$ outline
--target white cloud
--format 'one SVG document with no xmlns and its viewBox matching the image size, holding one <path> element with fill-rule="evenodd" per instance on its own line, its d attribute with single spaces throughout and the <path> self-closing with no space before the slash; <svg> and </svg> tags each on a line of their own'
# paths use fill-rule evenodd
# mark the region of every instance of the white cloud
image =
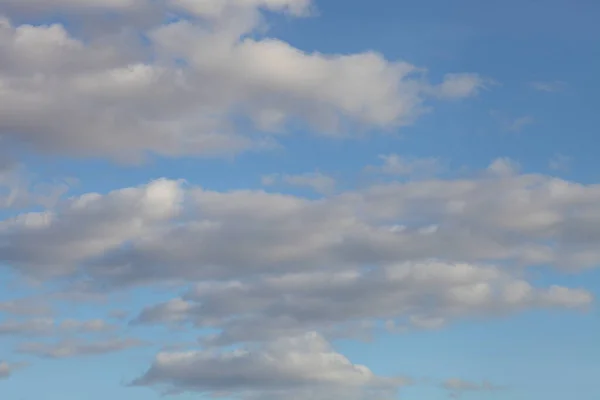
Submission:
<svg viewBox="0 0 600 400">
<path fill-rule="evenodd" d="M 389 378 L 377 376 L 365 366 L 353 364 L 345 357 L 337 352 L 317 333 L 309 333 L 304 335 L 277 340 L 256 348 L 240 349 L 228 352 L 194 351 L 171 353 L 167 352 L 159 353 L 151 367 L 145 374 L 134 382 L 135 385 L 166 385 L 171 392 L 189 391 L 205 393 L 215 398 L 222 394 L 244 399 L 273 399 L 284 398 L 299 399 L 308 398 L 321 400 L 332 398 L 367 399 L 391 399 L 400 386 L 409 382 L 404 378 Z"/>
<path fill-rule="evenodd" d="M 518 173 L 520 169 L 520 165 L 515 161 L 509 158 L 504 157 L 500 158 L 494 160 L 488 167 L 488 171 L 499 176 L 507 176 L 514 175 Z"/>
<path fill-rule="evenodd" d="M 445 99 L 458 99 L 477 95 L 481 90 L 487 88 L 490 82 L 477 74 L 471 73 L 454 73 L 445 75 L 442 83 L 434 88 L 434 93 L 439 97 Z"/>
<path fill-rule="evenodd" d="M 89 193 L 79 197 L 65 200 L 55 211 L 26 213 L 0 222 L 0 236 L 11 237 L 10 246 L 4 245 L 0 246 L 0 253 L 3 259 L 39 274 L 56 274 L 72 271 L 78 261 L 99 256 L 122 245 L 129 240 L 141 237 L 160 221 L 165 221 L 176 216 L 179 210 L 182 193 L 179 182 L 174 181 L 158 180 L 144 187 L 120 190 L 104 195 Z"/>
<path fill-rule="evenodd" d="M 344 134 L 349 120 L 362 128 L 388 129 L 411 123 L 423 110 L 422 104 L 438 92 L 421 77 L 419 68 L 403 62 L 389 61 L 375 51 L 346 55 L 307 53 L 275 38 L 252 34 L 262 27 L 260 9 L 300 16 L 310 14 L 311 2 L 307 0 L 195 1 L 182 0 L 156 3 L 140 0 L 114 0 L 110 2 L 43 1 L 37 0 L 20 1 L 0 0 L 10 15 L 27 16 L 49 13 L 56 7 L 89 19 L 109 10 L 120 18 L 112 18 L 127 29 L 99 28 L 77 38 L 62 25 L 14 25 L 6 18 L 0 24 L 0 94 L 5 100 L 0 107 L 0 134 L 4 135 L 5 147 L 24 144 L 38 151 L 111 157 L 126 161 L 137 161 L 148 152 L 169 156 L 186 155 L 223 155 L 251 149 L 271 148 L 274 144 L 273 132 L 286 131 L 287 125 L 300 123 L 321 134 Z M 448 75 L 439 90 L 443 97 L 458 98 L 474 95 L 480 85 L 477 75 Z M 164 15 L 184 9 L 200 17 L 183 17 L 174 23 L 162 24 Z M 265 134 L 247 135 L 246 122 L 252 123 Z M 147 39 L 143 44 L 139 40 L 140 35 Z"/>
<path fill-rule="evenodd" d="M 519 174 L 504 160 L 493 163 L 490 170 L 476 178 L 444 180 L 432 179 L 403 183 L 395 182 L 377 185 L 362 190 L 311 200 L 302 197 L 257 191 L 216 192 L 195 187 L 184 187 L 176 181 L 158 180 L 143 186 L 118 190 L 105 194 L 88 194 L 61 201 L 52 212 L 24 213 L 0 222 L 0 258 L 18 270 L 37 277 L 67 275 L 83 270 L 95 284 L 124 285 L 146 282 L 236 278 L 263 272 L 311 271 L 325 266 L 336 269 L 417 261 L 430 258 L 460 262 L 512 263 L 516 265 L 549 265 L 570 270 L 594 267 L 600 263 L 599 192 L 597 185 L 583 185 L 543 175 Z"/>
</svg>

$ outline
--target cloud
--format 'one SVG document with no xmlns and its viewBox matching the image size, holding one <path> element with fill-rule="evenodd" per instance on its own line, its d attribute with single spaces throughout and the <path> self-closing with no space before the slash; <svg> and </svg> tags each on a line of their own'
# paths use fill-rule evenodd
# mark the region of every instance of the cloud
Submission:
<svg viewBox="0 0 600 400">
<path fill-rule="evenodd" d="M 21 209 L 29 207 L 41 205 L 47 208 L 51 207 L 71 188 L 68 183 L 68 179 L 61 182 L 39 182 L 35 179 L 23 168 L 11 163 L 4 170 L 0 164 L 0 209 L 6 208 L 11 209 Z"/>
<path fill-rule="evenodd" d="M 570 168 L 571 158 L 567 156 L 561 154 L 557 154 L 550 160 L 548 165 L 551 170 L 558 171 L 566 171 Z"/>
<path fill-rule="evenodd" d="M 375 172 L 391 175 L 416 177 L 417 178 L 430 177 L 435 175 L 443 169 L 439 160 L 434 158 L 422 158 L 406 157 L 395 154 L 389 154 L 385 155 L 380 155 L 378 159 L 382 160 L 382 166 L 367 166 L 366 171 Z"/>
<path fill-rule="evenodd" d="M 196 155 L 217 156 L 253 149 L 271 148 L 275 144 L 272 132 L 286 132 L 290 126 L 306 126 L 316 133 L 341 135 L 348 134 L 349 121 L 361 129 L 389 129 L 412 123 L 424 110 L 423 104 L 431 97 L 460 98 L 475 95 L 481 85 L 476 75 L 449 74 L 438 89 L 425 82 L 420 69 L 405 62 L 391 61 L 372 51 L 348 55 L 307 53 L 283 41 L 265 36 L 260 9 L 297 16 L 309 15 L 313 3 L 307 0 L 207 1 L 173 0 L 159 3 L 141 0 L 114 0 L 109 2 L 41 1 L 0 0 L 9 15 L 21 20 L 51 13 L 58 8 L 68 15 L 86 19 L 86 25 L 109 25 L 78 36 L 61 24 L 34 25 L 26 24 L 16 25 L 4 18 L 0 24 L 0 83 L 4 101 L 0 109 L 0 131 L 6 148 L 23 145 L 45 153 L 109 157 L 123 161 L 140 161 L 148 152 L 168 156 Z M 123 29 L 113 27 L 111 21 L 93 22 L 108 10 Z M 176 22 L 164 23 L 165 15 L 177 15 Z M 262 134 L 245 134 L 258 129 Z"/>
<path fill-rule="evenodd" d="M 0 312 L 14 315 L 35 316 L 46 316 L 52 314 L 53 310 L 52 306 L 47 303 L 49 302 L 31 298 L 20 298 L 4 301 L 0 301 Z"/>
<path fill-rule="evenodd" d="M 292 186 L 307 187 L 320 194 L 331 194 L 335 191 L 336 183 L 335 179 L 329 176 L 319 172 L 312 172 L 314 173 L 296 174 L 298 175 L 285 174 L 281 175 L 277 174 L 266 175 L 261 178 L 261 181 L 264 186 L 268 186 L 275 185 L 279 182 Z"/>
<path fill-rule="evenodd" d="M 105 289 L 154 282 L 185 282 L 208 279 L 239 279 L 265 273 L 309 272 L 325 267 L 340 270 L 368 265 L 376 266 L 435 259 L 451 262 L 484 263 L 521 266 L 551 266 L 570 271 L 595 267 L 600 261 L 599 188 L 595 185 L 584 185 L 544 175 L 515 173 L 505 168 L 498 172 L 501 162 L 494 163 L 483 175 L 467 179 L 437 179 L 379 184 L 363 189 L 315 199 L 260 191 L 240 190 L 217 192 L 163 179 L 140 186 L 116 190 L 106 194 L 87 194 L 61 201 L 53 211 L 24 213 L 0 222 L 0 259 L 14 269 L 30 276 L 49 278 L 61 276 L 85 276 L 89 285 Z"/>
<path fill-rule="evenodd" d="M 508 128 L 511 131 L 518 132 L 522 131 L 525 126 L 532 124 L 535 122 L 534 118 L 530 116 L 524 116 L 522 117 L 516 118 L 515 120 L 511 122 Z"/>
<path fill-rule="evenodd" d="M 0 253 L 2 258 L 36 274 L 60 274 L 74 270 L 77 261 L 103 254 L 112 248 L 116 249 L 128 241 L 141 236 L 160 220 L 165 221 L 177 215 L 182 195 L 179 181 L 157 180 L 144 187 L 118 190 L 105 195 L 90 193 L 64 201 L 55 211 L 31 212 L 0 222 L 0 236 L 11 238 L 10 245 L 0 245 Z"/>
<path fill-rule="evenodd" d="M 21 336 L 44 335 L 51 335 L 61 333 L 79 333 L 100 332 L 113 330 L 115 327 L 100 319 L 88 320 L 83 321 L 71 319 L 65 319 L 60 322 L 50 318 L 34 318 L 22 320 L 5 320 L 0 322 L 0 335 L 16 335 Z"/>
<path fill-rule="evenodd" d="M 479 382 L 473 382 L 460 379 L 456 378 L 451 378 L 442 383 L 442 387 L 448 391 L 453 398 L 458 398 L 462 396 L 465 392 L 482 392 L 489 391 L 487 392 L 495 391 L 503 389 L 503 387 L 495 385 L 487 381 Z"/>
<path fill-rule="evenodd" d="M 27 364 L 23 363 L 10 363 L 10 364 L 4 361 L 0 361 L 0 380 L 7 379 L 17 370 L 27 366 Z"/>
<path fill-rule="evenodd" d="M 106 354 L 120 351 L 143 345 L 145 343 L 137 339 L 127 339 L 113 339 L 101 341 L 89 342 L 84 342 L 71 340 L 67 340 L 52 344 L 31 342 L 20 344 L 18 350 L 20 353 L 34 355 L 45 358 L 57 359 L 62 358 L 68 358 Z"/>
<path fill-rule="evenodd" d="M 511 132 L 520 132 L 526 127 L 536 122 L 532 116 L 526 115 L 517 118 L 507 116 L 496 110 L 489 112 L 493 119 L 497 120 L 501 127 L 505 130 Z"/>
<path fill-rule="evenodd" d="M 487 169 L 490 173 L 495 174 L 499 176 L 506 176 L 515 175 L 519 172 L 520 168 L 519 164 L 513 160 L 509 158 L 504 157 L 502 158 L 497 158 L 489 165 Z"/>
<path fill-rule="evenodd" d="M 547 92 L 551 93 L 554 92 L 559 92 L 564 90 L 567 86 L 566 82 L 560 81 L 555 81 L 543 82 L 539 81 L 537 82 L 531 82 L 530 85 L 532 88 L 538 91 Z"/>
<path fill-rule="evenodd" d="M 434 88 L 434 93 L 439 97 L 443 99 L 459 99 L 477 95 L 482 89 L 486 89 L 491 82 L 474 73 L 454 73 L 445 75 L 442 83 Z"/>
<path fill-rule="evenodd" d="M 197 327 L 221 329 L 221 333 L 208 338 L 210 344 L 227 345 L 247 341 L 259 341 L 298 334 L 307 329 L 329 332 L 335 336 L 346 335 L 348 329 L 336 330 L 336 327 L 369 326 L 369 322 L 386 320 L 415 329 L 438 328 L 457 319 L 499 316 L 537 308 L 576 308 L 588 306 L 592 301 L 592 295 L 586 291 L 554 286 L 548 288 L 534 287 L 526 281 L 500 268 L 430 261 L 392 265 L 372 270 L 321 271 L 285 274 L 247 281 L 203 282 L 184 297 L 145 309 L 137 318 L 137 323 L 191 323 Z"/>
<path fill-rule="evenodd" d="M 318 333 L 310 333 L 299 336 L 276 340 L 258 347 L 231 351 L 192 351 L 171 353 L 167 352 L 159 353 L 151 367 L 143 376 L 133 382 L 134 385 L 166 385 L 171 392 L 198 392 L 217 397 L 222 394 L 244 399 L 276 399 L 282 397 L 294 399 L 310 398 L 315 399 L 342 398 L 357 399 L 391 399 L 400 387 L 408 383 L 407 378 L 390 378 L 377 376 L 365 366 L 353 364 L 346 357 L 336 352 Z"/>
</svg>

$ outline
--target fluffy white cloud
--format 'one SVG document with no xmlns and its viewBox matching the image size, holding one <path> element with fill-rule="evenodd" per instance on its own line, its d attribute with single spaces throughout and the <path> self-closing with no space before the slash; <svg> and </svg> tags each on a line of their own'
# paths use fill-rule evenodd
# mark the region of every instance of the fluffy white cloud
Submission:
<svg viewBox="0 0 600 400">
<path fill-rule="evenodd" d="M 141 377 L 135 381 L 133 385 L 166 385 L 171 392 L 190 391 L 205 393 L 213 396 L 228 395 L 236 398 L 267 399 L 289 398 L 298 400 L 304 398 L 319 399 L 338 398 L 361 399 L 375 399 L 392 398 L 398 388 L 409 382 L 404 378 L 388 378 L 376 376 L 365 366 L 352 364 L 347 358 L 337 352 L 317 333 L 309 333 L 304 335 L 277 340 L 259 347 L 235 350 L 230 352 L 196 351 L 170 353 L 168 352 L 159 353 L 150 369 Z"/>
<path fill-rule="evenodd" d="M 0 253 L 3 260 L 40 275 L 51 275 L 73 271 L 77 263 L 86 259 L 91 259 L 123 245 L 130 240 L 142 237 L 161 221 L 167 221 L 178 214 L 182 195 L 180 183 L 175 181 L 159 180 L 144 187 L 119 190 L 105 195 L 91 193 L 75 198 L 68 199 L 54 211 L 28 213 L 0 222 L 0 236 L 11 240 L 0 244 Z"/>
<path fill-rule="evenodd" d="M 349 120 L 364 128 L 385 129 L 411 123 L 423 110 L 422 103 L 438 89 L 423 81 L 418 68 L 403 62 L 393 62 L 374 52 L 347 55 L 307 53 L 275 38 L 253 35 L 261 26 L 261 8 L 298 16 L 310 13 L 311 2 L 307 0 L 216 0 L 151 2 L 142 0 L 124 0 L 81 2 L 66 0 L 51 2 L 35 0 L 20 1 L 0 0 L 10 15 L 51 12 L 57 7 L 84 15 L 98 15 L 97 11 L 108 10 L 121 16 L 122 29 L 96 30 L 86 36 L 76 37 L 62 25 L 15 25 L 5 18 L 0 24 L 0 94 L 4 100 L 0 106 L 0 131 L 6 146 L 25 144 L 39 151 L 115 157 L 126 161 L 137 160 L 147 152 L 165 155 L 218 155 L 274 145 L 270 135 L 246 135 L 247 122 L 267 133 L 285 130 L 289 124 L 306 123 L 319 133 L 344 133 Z M 480 87 L 477 76 L 455 74 L 448 77 L 439 87 L 446 97 L 469 97 Z M 165 14 L 179 11 L 192 15 L 168 24 L 161 24 Z M 136 15 L 145 13 L 160 16 L 139 26 Z"/>
</svg>

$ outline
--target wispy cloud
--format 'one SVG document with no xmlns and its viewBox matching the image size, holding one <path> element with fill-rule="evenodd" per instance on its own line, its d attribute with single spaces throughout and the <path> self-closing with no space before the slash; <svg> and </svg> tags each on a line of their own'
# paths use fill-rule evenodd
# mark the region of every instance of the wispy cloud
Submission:
<svg viewBox="0 0 600 400">
<path fill-rule="evenodd" d="M 547 92 L 551 93 L 554 92 L 559 92 L 565 90 L 567 86 L 567 83 L 563 81 L 536 81 L 534 82 L 530 82 L 529 85 L 532 88 L 538 91 Z"/>
</svg>

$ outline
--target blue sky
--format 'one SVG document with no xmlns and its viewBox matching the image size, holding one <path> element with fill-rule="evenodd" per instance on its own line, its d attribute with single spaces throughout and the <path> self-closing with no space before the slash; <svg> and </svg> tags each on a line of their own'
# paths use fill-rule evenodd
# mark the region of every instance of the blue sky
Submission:
<svg viewBox="0 0 600 400">
<path fill-rule="evenodd" d="M 508 1 L 493 4 L 474 1 L 193 0 L 28 1 L 0 0 L 0 147 L 0 397 L 10 399 L 158 399 L 166 392 L 175 399 L 396 399 L 583 399 L 598 399 L 600 388 L 593 380 L 600 372 L 599 318 L 594 301 L 600 289 L 600 172 L 596 142 L 600 55 L 597 50 L 599 3 L 590 0 Z"/>
</svg>

